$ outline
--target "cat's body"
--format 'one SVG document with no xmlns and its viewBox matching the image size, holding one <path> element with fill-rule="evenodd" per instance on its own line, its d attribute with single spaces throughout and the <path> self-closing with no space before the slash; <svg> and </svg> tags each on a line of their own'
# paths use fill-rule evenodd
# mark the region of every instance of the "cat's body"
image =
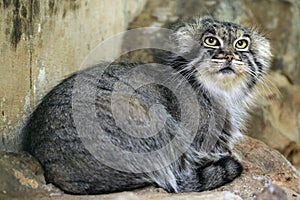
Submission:
<svg viewBox="0 0 300 200">
<path fill-rule="evenodd" d="M 189 131 L 185 132 L 179 124 L 184 120 L 184 111 L 173 92 L 160 84 L 151 84 L 135 89 L 129 109 L 132 122 L 138 122 L 143 123 L 151 118 L 148 109 L 154 105 L 162 105 L 164 111 L 158 117 L 164 116 L 165 122 L 155 135 L 140 138 L 119 127 L 116 118 L 127 114 L 121 109 L 114 110 L 112 98 L 118 82 L 125 76 L 142 65 L 121 63 L 108 66 L 103 74 L 101 70 L 104 63 L 76 74 L 65 80 L 51 91 L 33 113 L 24 129 L 26 136 L 25 149 L 37 158 L 44 168 L 47 181 L 53 183 L 67 192 L 79 194 L 91 194 L 115 192 L 137 188 L 152 184 L 163 188 L 170 192 L 184 192 L 210 190 L 231 181 L 242 173 L 242 168 L 241 164 L 230 156 L 230 149 L 241 135 L 240 131 L 244 128 L 244 120 L 246 116 L 247 105 L 251 104 L 251 95 L 256 82 L 261 80 L 268 69 L 270 57 L 269 45 L 266 39 L 255 32 L 234 24 L 215 21 L 211 19 L 197 19 L 180 27 L 174 35 L 178 51 L 169 58 L 169 64 L 180 74 L 177 78 L 183 75 L 191 85 L 197 102 L 194 106 L 196 114 L 189 120 L 196 122 L 196 128 L 193 133 L 192 142 Z M 153 159 L 140 161 L 138 156 L 129 157 L 129 162 L 124 163 L 121 157 L 119 166 L 115 156 L 121 155 L 106 148 L 109 144 L 113 144 L 123 151 L 147 156 L 153 152 L 157 153 Z M 168 152 L 159 152 L 175 138 L 180 138 L 179 143 L 171 146 Z M 147 76 L 164 72 L 154 68 L 148 67 L 143 76 Z M 104 129 L 103 135 L 98 136 L 96 132 Z M 117 93 L 118 97 L 122 100 L 122 93 Z M 169 162 L 169 156 L 177 158 Z M 90 151 L 94 144 L 96 152 Z M 103 158 L 113 159 L 106 162 Z M 125 92 L 124 101 L 128 99 Z"/>
</svg>

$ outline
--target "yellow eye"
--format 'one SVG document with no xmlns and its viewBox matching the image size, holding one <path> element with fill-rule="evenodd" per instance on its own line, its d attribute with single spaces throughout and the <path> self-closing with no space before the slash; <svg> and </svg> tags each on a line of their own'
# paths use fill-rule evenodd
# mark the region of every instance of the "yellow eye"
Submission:
<svg viewBox="0 0 300 200">
<path fill-rule="evenodd" d="M 211 46 L 219 46 L 220 44 L 218 39 L 214 37 L 210 36 L 210 37 L 205 38 L 204 42 L 208 45 Z"/>
<path fill-rule="evenodd" d="M 240 39 L 242 40 L 239 40 L 236 42 L 235 47 L 238 49 L 245 49 L 248 45 L 248 41 L 244 39 Z"/>
</svg>

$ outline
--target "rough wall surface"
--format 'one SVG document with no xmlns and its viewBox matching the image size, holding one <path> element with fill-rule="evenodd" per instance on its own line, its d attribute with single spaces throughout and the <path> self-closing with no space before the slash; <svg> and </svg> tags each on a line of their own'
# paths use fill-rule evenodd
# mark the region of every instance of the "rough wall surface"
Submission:
<svg viewBox="0 0 300 200">
<path fill-rule="evenodd" d="M 106 38 L 113 35 L 126 30 L 129 22 L 138 14 L 142 11 L 146 0 L 79 0 L 47 0 L 43 1 L 33 0 L 6 0 L 0 2 L 0 114 L 0 150 L 10 148 L 16 144 L 7 144 L 13 140 L 14 135 L 18 135 L 18 128 L 16 128 L 25 118 L 45 94 L 50 89 L 65 77 L 78 70 L 81 63 L 91 50 L 98 44 Z M 118 44 L 113 44 L 117 52 L 119 49 Z"/>
</svg>

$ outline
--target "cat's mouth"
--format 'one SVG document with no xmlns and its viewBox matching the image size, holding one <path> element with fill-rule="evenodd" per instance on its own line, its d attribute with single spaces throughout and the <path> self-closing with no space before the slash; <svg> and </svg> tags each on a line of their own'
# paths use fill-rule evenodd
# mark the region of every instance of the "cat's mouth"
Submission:
<svg viewBox="0 0 300 200">
<path fill-rule="evenodd" d="M 237 73 L 237 72 L 243 64 L 243 62 L 235 60 L 233 61 L 228 61 L 224 59 L 212 59 L 212 62 L 215 64 L 216 68 L 215 67 L 217 73 L 220 74 L 229 75 L 233 75 Z"/>
<path fill-rule="evenodd" d="M 218 71 L 218 73 L 227 74 L 235 74 L 235 70 L 231 67 L 229 66 L 227 66 L 223 68 Z"/>
</svg>

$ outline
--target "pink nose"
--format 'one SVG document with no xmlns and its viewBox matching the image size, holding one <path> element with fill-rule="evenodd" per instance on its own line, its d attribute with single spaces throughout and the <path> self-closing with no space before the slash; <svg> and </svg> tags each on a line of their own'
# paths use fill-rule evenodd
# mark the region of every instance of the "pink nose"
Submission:
<svg viewBox="0 0 300 200">
<path fill-rule="evenodd" d="M 229 54 L 228 56 L 227 54 L 225 58 L 229 61 L 232 61 L 234 58 L 234 56 Z"/>
</svg>

